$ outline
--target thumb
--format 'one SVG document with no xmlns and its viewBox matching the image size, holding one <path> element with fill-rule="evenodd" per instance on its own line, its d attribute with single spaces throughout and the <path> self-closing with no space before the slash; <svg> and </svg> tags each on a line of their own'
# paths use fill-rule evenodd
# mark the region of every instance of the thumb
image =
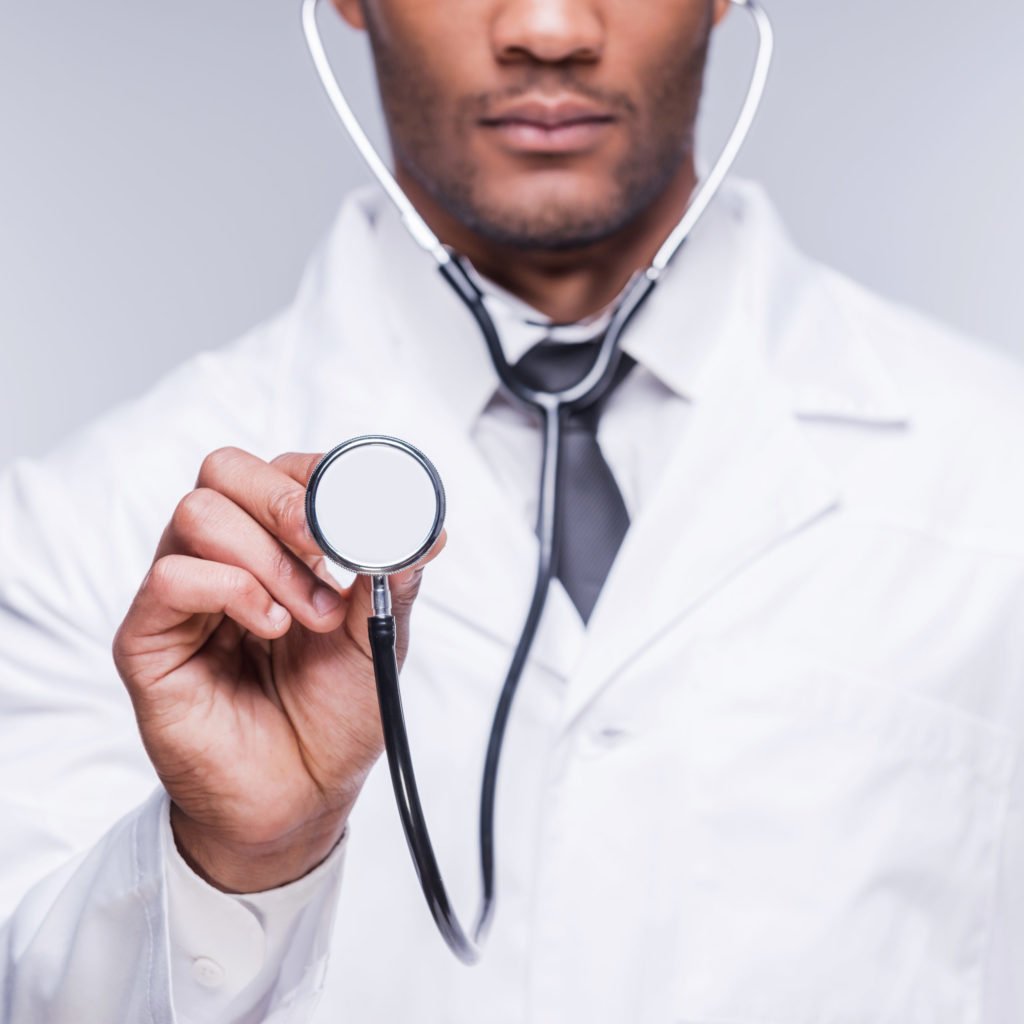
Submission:
<svg viewBox="0 0 1024 1024">
<path fill-rule="evenodd" d="M 447 532 L 443 530 L 436 542 L 416 565 L 387 577 L 396 625 L 396 643 L 399 665 L 404 661 L 409 641 L 409 620 L 413 604 L 418 594 L 426 564 L 434 559 L 444 547 L 447 541 Z M 351 600 L 347 615 L 363 619 L 373 616 L 372 591 L 372 579 L 367 576 L 359 576 L 352 585 Z"/>
<path fill-rule="evenodd" d="M 412 567 L 389 577 L 389 583 L 394 613 L 399 625 L 406 618 L 418 593 L 425 566 L 437 556 L 447 543 L 447 533 L 443 529 L 441 534 L 425 555 Z"/>
</svg>

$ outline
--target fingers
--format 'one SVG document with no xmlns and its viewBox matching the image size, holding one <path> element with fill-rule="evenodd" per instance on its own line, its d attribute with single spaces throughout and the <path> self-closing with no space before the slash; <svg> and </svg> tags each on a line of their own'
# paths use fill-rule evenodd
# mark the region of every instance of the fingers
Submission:
<svg viewBox="0 0 1024 1024">
<path fill-rule="evenodd" d="M 304 488 L 307 484 L 313 470 L 324 455 L 317 454 L 289 452 L 280 454 L 270 460 L 270 464 L 284 472 Z"/>
<path fill-rule="evenodd" d="M 185 662 L 206 639 L 205 633 L 192 622 L 198 616 L 227 615 L 245 629 L 265 639 L 274 639 L 287 631 L 291 620 L 287 609 L 278 604 L 257 578 L 243 568 L 179 554 L 169 554 L 156 560 L 144 580 L 114 640 L 114 655 L 117 662 L 156 651 L 166 653 L 169 637 L 183 648 L 178 661 Z M 182 632 L 180 638 L 172 635 L 177 631 Z M 169 669 L 164 663 L 161 674 Z"/>
<path fill-rule="evenodd" d="M 205 459 L 197 480 L 197 489 L 208 488 L 222 494 L 242 509 L 270 535 L 288 547 L 314 569 L 314 574 L 321 581 L 330 579 L 330 574 L 323 571 L 323 555 L 307 530 L 305 508 L 305 486 L 322 455 L 292 452 L 280 454 L 268 463 L 237 448 L 222 448 L 212 453 Z M 423 565 L 432 560 L 444 547 L 447 534 L 443 534 L 416 567 L 390 577 L 392 599 L 400 619 L 417 595 Z M 268 588 L 305 625 L 320 630 L 319 619 L 305 616 L 302 604 L 289 603 L 290 593 L 287 587 L 275 582 L 272 565 L 268 574 L 255 570 L 250 562 L 243 562 Z M 358 597 L 357 619 L 373 613 L 368 581 L 364 580 L 352 590 Z M 287 561 L 280 558 L 277 570 L 287 570 Z M 328 612 L 325 621 L 332 621 Z"/>
<path fill-rule="evenodd" d="M 405 605 L 410 605 L 418 592 L 421 579 L 425 565 L 436 558 L 447 542 L 447 533 L 443 530 L 436 542 L 416 565 L 400 573 L 396 573 L 389 577 L 389 582 L 393 605 L 404 610 Z"/>
<path fill-rule="evenodd" d="M 285 610 L 288 624 L 293 619 L 314 632 L 327 633 L 336 629 L 352 610 L 354 622 L 362 623 L 372 612 L 369 580 L 361 578 L 351 589 L 340 594 L 333 578 L 326 570 L 323 555 L 307 528 L 305 508 L 305 485 L 322 455 L 288 452 L 267 462 L 239 448 L 224 447 L 205 457 L 193 490 L 181 500 L 160 542 L 153 567 L 157 584 L 141 606 L 173 590 L 162 577 L 165 571 L 181 581 L 182 592 L 173 589 L 176 603 L 169 606 L 163 618 L 149 610 L 146 629 L 163 622 L 166 629 L 181 624 L 186 609 L 199 602 L 203 606 L 193 611 L 221 611 L 256 635 L 268 639 L 279 634 L 273 628 L 268 634 L 265 620 L 258 627 L 235 617 L 225 594 L 218 601 L 210 590 L 202 591 L 197 576 L 170 563 L 157 570 L 162 560 L 175 556 L 241 571 L 250 584 L 260 587 L 256 605 L 271 603 Z M 406 634 L 407 615 L 418 592 L 424 565 L 442 551 L 447 537 L 444 532 L 416 567 L 390 577 L 392 599 L 400 635 Z M 215 567 L 202 575 L 203 586 L 240 585 L 237 575 L 219 575 Z M 190 591 L 203 597 L 187 598 Z M 257 614 L 250 605 L 248 615 Z"/>
<path fill-rule="evenodd" d="M 343 612 L 343 597 L 308 565 L 266 529 L 247 511 L 225 494 L 206 486 L 201 486 L 185 496 L 176 507 L 162 544 L 168 553 L 182 554 L 245 569 L 256 578 L 277 603 L 285 607 L 295 619 L 314 631 L 322 632 L 337 628 Z M 232 483 L 232 489 L 238 495 L 246 484 Z M 259 495 L 247 499 L 254 506 L 259 504 Z M 283 486 L 275 480 L 273 486 Z"/>
<path fill-rule="evenodd" d="M 224 495 L 245 511 L 268 532 L 301 557 L 322 557 L 322 553 L 306 526 L 305 503 L 305 481 L 321 456 L 310 454 L 286 453 L 269 463 L 239 448 L 225 447 L 210 453 L 203 461 L 196 483 L 197 489 L 205 487 Z"/>
</svg>

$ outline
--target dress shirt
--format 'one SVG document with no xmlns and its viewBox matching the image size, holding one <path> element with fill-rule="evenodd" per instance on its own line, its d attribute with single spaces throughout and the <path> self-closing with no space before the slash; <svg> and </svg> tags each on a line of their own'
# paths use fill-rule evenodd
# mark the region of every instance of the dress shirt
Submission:
<svg viewBox="0 0 1024 1024">
<path fill-rule="evenodd" d="M 269 458 L 284 450 L 322 451 L 358 432 L 391 432 L 420 445 L 438 465 L 449 496 L 448 548 L 425 572 L 402 689 L 428 820 L 454 901 L 468 921 L 478 895 L 475 819 L 486 728 L 532 590 L 538 440 L 535 424 L 501 396 L 476 327 L 374 187 L 349 197 L 288 311 L 234 344 L 192 358 L 138 399 L 123 403 L 41 459 L 17 459 L 0 478 L 0 941 L 3 1021 L 314 1021 L 746 1024 L 1019 1023 L 1024 1007 L 1024 793 L 1019 750 L 1024 721 L 1024 369 L 799 254 L 759 186 L 734 178 L 719 194 L 663 282 L 627 330 L 623 347 L 638 363 L 605 409 L 598 436 L 633 521 L 587 628 L 556 581 L 513 709 L 497 797 L 498 912 L 480 965 L 459 965 L 435 933 L 404 845 L 383 761 L 369 776 L 343 841 L 311 875 L 268 893 L 228 896 L 198 880 L 173 848 L 165 796 L 150 769 L 108 649 L 176 503 L 192 486 L 203 455 L 227 443 Z M 548 333 L 569 343 L 601 328 L 603 320 L 561 330 L 489 283 L 489 302 L 511 360 Z"/>
</svg>

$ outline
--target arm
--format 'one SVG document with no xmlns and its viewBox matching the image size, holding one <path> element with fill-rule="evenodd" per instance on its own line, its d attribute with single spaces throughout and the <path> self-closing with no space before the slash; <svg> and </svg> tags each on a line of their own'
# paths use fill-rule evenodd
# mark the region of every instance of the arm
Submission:
<svg viewBox="0 0 1024 1024">
<path fill-rule="evenodd" d="M 326 968 L 347 834 L 322 864 L 298 881 L 270 891 L 242 896 L 225 894 L 207 884 L 190 869 L 175 847 L 169 820 L 169 801 L 164 797 L 161 818 L 161 835 L 168 893 L 170 956 L 177 1019 L 184 1024 L 262 1021 L 274 1013 L 291 1012 L 298 1021 L 315 1005 Z"/>
<path fill-rule="evenodd" d="M 79 1022 L 87 1005 L 102 1019 L 171 1020 L 176 999 L 193 978 L 182 976 L 173 943 L 182 889 L 165 880 L 169 861 L 159 840 L 162 821 L 152 793 L 158 780 L 139 738 L 139 728 L 111 657 L 111 641 L 147 571 L 166 516 L 193 483 L 202 454 L 219 441 L 249 440 L 258 451 L 265 438 L 241 419 L 239 397 L 265 421 L 281 380 L 270 339 L 260 339 L 259 352 L 203 355 L 168 377 L 144 399 L 118 408 L 43 460 L 20 460 L 0 476 L 0 851 L 0 1017 Z M 303 874 L 329 854 L 340 827 L 307 863 L 293 856 L 284 873 L 266 873 L 271 861 L 286 866 L 264 845 L 257 863 L 233 884 L 206 858 L 212 849 L 238 855 L 242 850 L 193 833 L 202 849 L 190 862 L 222 887 L 284 892 L 280 884 Z M 286 994 L 276 980 L 301 974 L 297 966 L 266 958 L 259 972 L 266 983 L 264 1010 Z M 317 963 L 317 933 L 333 912 L 333 900 L 317 900 L 323 921 L 304 930 L 313 941 L 290 947 L 307 967 Z M 262 929 L 273 931 L 274 913 L 257 908 L 265 893 L 249 903 Z M 226 897 L 210 889 L 205 915 L 216 916 Z M 260 385 L 249 371 L 258 363 L 267 383 Z"/>
</svg>

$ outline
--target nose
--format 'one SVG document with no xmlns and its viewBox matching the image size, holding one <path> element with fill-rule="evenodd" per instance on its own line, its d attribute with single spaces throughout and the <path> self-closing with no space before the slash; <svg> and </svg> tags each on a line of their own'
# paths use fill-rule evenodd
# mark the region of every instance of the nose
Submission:
<svg viewBox="0 0 1024 1024">
<path fill-rule="evenodd" d="M 604 24 L 595 0 L 508 0 L 502 4 L 492 25 L 492 45 L 495 56 L 501 63 L 530 62 L 556 64 L 576 61 L 594 62 L 600 59 L 604 44 Z"/>
</svg>

